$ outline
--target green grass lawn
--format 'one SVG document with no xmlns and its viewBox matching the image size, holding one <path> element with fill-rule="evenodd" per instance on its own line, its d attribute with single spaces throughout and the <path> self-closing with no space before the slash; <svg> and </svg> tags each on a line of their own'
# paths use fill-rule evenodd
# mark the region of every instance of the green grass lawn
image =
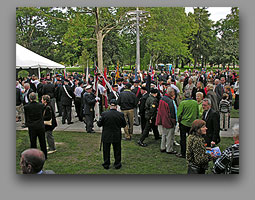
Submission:
<svg viewBox="0 0 255 200">
<path fill-rule="evenodd" d="M 136 143 L 140 136 L 135 134 L 132 141 L 122 141 L 122 168 L 118 170 L 111 166 L 110 170 L 105 170 L 101 165 L 103 161 L 102 152 L 99 151 L 100 141 L 100 133 L 91 134 L 78 132 L 54 132 L 53 135 L 54 135 L 57 148 L 57 152 L 53 154 L 48 155 L 48 159 L 45 164 L 44 169 L 51 169 L 57 174 L 186 174 L 187 170 L 186 159 L 178 158 L 174 155 L 159 152 L 160 144 L 160 140 L 155 141 L 151 134 L 145 141 L 149 146 L 144 148 L 137 145 Z M 21 152 L 29 147 L 29 139 L 27 131 L 16 131 L 16 174 L 21 174 L 20 170 L 19 161 Z M 222 138 L 220 145 L 221 150 L 223 150 L 233 142 L 232 138 Z M 113 152 L 111 152 L 111 163 L 114 163 Z M 180 151 L 180 147 L 178 145 L 175 150 Z M 178 142 L 180 137 L 176 136 Z M 211 173 L 210 170 L 206 173 Z"/>
</svg>

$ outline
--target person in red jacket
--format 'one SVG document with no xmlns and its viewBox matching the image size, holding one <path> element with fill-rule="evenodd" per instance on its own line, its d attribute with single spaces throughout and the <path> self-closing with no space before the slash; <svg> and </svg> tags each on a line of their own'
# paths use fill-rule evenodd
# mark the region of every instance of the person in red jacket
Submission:
<svg viewBox="0 0 255 200">
<path fill-rule="evenodd" d="M 174 100 L 175 92 L 173 88 L 172 87 L 168 87 L 166 93 L 161 99 L 159 103 L 158 111 L 156 119 L 156 125 L 158 125 L 159 129 L 160 130 L 162 134 L 161 143 L 161 152 L 165 152 L 169 154 L 176 154 L 177 152 L 173 150 L 174 144 L 174 132 L 177 121 L 175 107 L 176 106 Z"/>
</svg>

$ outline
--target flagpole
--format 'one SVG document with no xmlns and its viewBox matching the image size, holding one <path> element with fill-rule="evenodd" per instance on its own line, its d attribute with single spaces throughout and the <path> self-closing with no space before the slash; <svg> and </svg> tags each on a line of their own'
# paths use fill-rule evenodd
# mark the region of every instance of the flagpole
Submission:
<svg viewBox="0 0 255 200">
<path fill-rule="evenodd" d="M 86 76 L 86 82 L 88 85 L 88 61 L 87 59 L 87 63 Z"/>
</svg>

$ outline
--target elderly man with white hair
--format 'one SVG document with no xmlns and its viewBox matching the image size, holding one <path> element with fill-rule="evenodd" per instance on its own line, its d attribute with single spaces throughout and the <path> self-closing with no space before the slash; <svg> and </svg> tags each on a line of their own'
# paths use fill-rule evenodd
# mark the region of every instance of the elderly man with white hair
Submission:
<svg viewBox="0 0 255 200">
<path fill-rule="evenodd" d="M 239 174 L 239 124 L 235 124 L 232 129 L 234 144 L 230 146 L 222 152 L 222 154 L 216 161 L 213 168 L 213 173 L 218 174 Z"/>
</svg>

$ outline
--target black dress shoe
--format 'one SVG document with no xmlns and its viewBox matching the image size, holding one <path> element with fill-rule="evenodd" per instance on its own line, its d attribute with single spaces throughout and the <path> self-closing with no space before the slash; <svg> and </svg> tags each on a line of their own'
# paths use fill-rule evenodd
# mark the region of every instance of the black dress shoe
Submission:
<svg viewBox="0 0 255 200">
<path fill-rule="evenodd" d="M 123 166 L 121 164 L 116 166 L 115 165 L 115 169 L 119 169 Z"/>
<path fill-rule="evenodd" d="M 142 142 L 140 140 L 136 143 L 140 146 L 145 147 L 149 146 L 147 144 Z"/>
<path fill-rule="evenodd" d="M 169 152 L 165 152 L 168 154 L 177 154 L 177 152 L 176 151 L 173 151 Z"/>
<path fill-rule="evenodd" d="M 73 122 L 69 122 L 68 125 L 75 123 Z"/>
<path fill-rule="evenodd" d="M 108 170 L 110 167 L 106 165 L 102 165 L 104 164 L 101 165 L 105 168 L 104 169 Z"/>
<path fill-rule="evenodd" d="M 95 133 L 95 131 L 93 130 L 91 131 L 87 131 L 87 133 Z"/>
<path fill-rule="evenodd" d="M 175 155 L 177 156 L 175 157 L 184 158 L 186 157 L 180 153 L 179 153 Z"/>
<path fill-rule="evenodd" d="M 167 151 L 165 150 L 167 149 L 160 149 L 160 153 L 161 151 L 162 153 Z"/>
</svg>

